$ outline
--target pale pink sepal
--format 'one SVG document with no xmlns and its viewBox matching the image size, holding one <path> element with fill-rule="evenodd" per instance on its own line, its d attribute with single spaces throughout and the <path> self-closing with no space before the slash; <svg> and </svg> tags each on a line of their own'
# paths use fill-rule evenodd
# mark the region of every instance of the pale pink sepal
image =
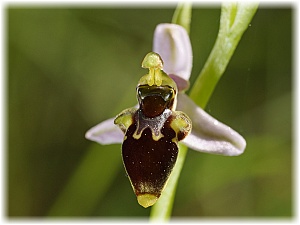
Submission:
<svg viewBox="0 0 300 225">
<path fill-rule="evenodd" d="M 182 26 L 174 24 L 169 24 L 165 23 L 163 24 L 159 24 L 156 28 L 154 34 L 153 51 L 159 54 L 163 60 L 164 64 L 163 70 L 168 74 L 173 74 L 179 76 L 188 82 L 191 73 L 192 65 L 192 49 L 191 44 L 188 33 L 186 31 Z"/>
<path fill-rule="evenodd" d="M 111 119 L 106 120 L 95 126 L 86 132 L 85 137 L 90 140 L 94 141 L 103 145 L 122 143 L 124 138 L 124 134 L 114 123 L 114 118 L 109 118 Z"/>
<path fill-rule="evenodd" d="M 186 94 L 180 93 L 178 95 L 178 105 L 176 110 L 185 112 L 189 116 L 192 121 L 192 131 L 182 142 L 190 148 L 202 152 L 231 156 L 235 156 L 239 155 L 243 153 L 246 146 L 246 142 L 242 136 L 228 126 L 220 122 L 208 114 L 202 109 L 195 104 Z"/>
</svg>

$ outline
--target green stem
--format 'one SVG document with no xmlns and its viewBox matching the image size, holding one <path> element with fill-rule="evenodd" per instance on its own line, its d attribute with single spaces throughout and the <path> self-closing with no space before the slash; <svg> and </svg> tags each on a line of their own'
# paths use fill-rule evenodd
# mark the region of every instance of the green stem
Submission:
<svg viewBox="0 0 300 225">
<path fill-rule="evenodd" d="M 191 99 L 193 99 L 196 104 L 204 109 L 219 80 L 223 74 L 239 42 L 243 34 L 248 27 L 257 9 L 258 4 L 234 3 L 228 3 L 222 5 L 221 15 L 220 22 L 220 26 L 218 36 L 214 46 L 202 70 L 194 84 L 190 94 Z"/>
<path fill-rule="evenodd" d="M 177 184 L 180 174 L 182 168 L 185 160 L 185 158 L 187 151 L 187 147 L 184 145 L 179 144 L 179 152 L 176 164 L 169 179 L 166 187 L 161 196 L 154 206 L 152 207 L 150 215 L 150 220 L 154 222 L 157 221 L 168 221 L 171 215 Z"/>
<path fill-rule="evenodd" d="M 192 11 L 192 6 L 190 2 L 182 2 L 184 3 L 179 3 L 175 11 L 172 19 L 172 23 L 180 25 L 186 29 L 186 30 L 188 34 L 190 30 L 190 26 Z"/>
<path fill-rule="evenodd" d="M 156 204 L 152 207 L 150 215 L 150 221 L 165 221 L 169 220 L 171 215 L 177 184 L 180 174 L 182 168 L 184 163 L 187 151 L 187 147 L 183 145 L 179 144 L 179 152 L 177 160 L 169 179 L 165 189 Z M 179 3 L 175 11 L 172 19 L 172 23 L 180 25 L 184 27 L 189 34 L 191 17 L 192 8 L 191 3 L 187 2 L 183 3 Z"/>
<path fill-rule="evenodd" d="M 204 109 L 215 87 L 226 68 L 243 34 L 249 25 L 257 9 L 258 4 L 232 3 L 222 4 L 219 33 L 212 51 L 196 81 L 194 84 L 190 94 L 191 99 L 198 105 Z M 179 145 L 179 153 L 176 164 L 171 175 L 167 185 L 159 200 L 152 208 L 150 216 L 150 221 L 166 221 L 170 219 L 176 188 L 182 167 L 184 163 L 187 151 L 187 146 Z M 183 26 L 189 32 L 191 13 L 191 4 L 180 4 L 175 11 L 172 22 Z"/>
</svg>

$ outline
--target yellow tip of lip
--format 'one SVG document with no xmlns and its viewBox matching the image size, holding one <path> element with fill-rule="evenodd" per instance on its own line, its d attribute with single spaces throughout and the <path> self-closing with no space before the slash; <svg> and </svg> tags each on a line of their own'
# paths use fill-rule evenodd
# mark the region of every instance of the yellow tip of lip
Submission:
<svg viewBox="0 0 300 225">
<path fill-rule="evenodd" d="M 145 208 L 146 208 L 153 205 L 154 204 L 155 204 L 158 199 L 155 195 L 149 194 L 141 194 L 143 195 L 138 195 L 137 198 L 139 204 Z"/>
</svg>

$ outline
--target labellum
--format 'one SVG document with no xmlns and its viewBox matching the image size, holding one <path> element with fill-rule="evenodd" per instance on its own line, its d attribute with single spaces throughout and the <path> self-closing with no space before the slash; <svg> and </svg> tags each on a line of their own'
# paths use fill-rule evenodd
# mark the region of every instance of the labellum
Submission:
<svg viewBox="0 0 300 225">
<path fill-rule="evenodd" d="M 124 165 L 134 191 L 137 197 L 139 204 L 146 208 L 153 205 L 159 198 L 168 180 L 176 161 L 178 153 L 178 142 L 185 138 L 191 132 L 192 124 L 188 116 L 184 112 L 175 111 L 176 107 L 178 90 L 176 84 L 163 70 L 163 63 L 161 58 L 157 53 L 151 52 L 146 55 L 141 66 L 149 69 L 149 73 L 143 76 L 140 80 L 136 89 L 139 108 L 130 108 L 123 111 L 115 118 L 114 122 L 125 134 L 122 146 L 122 156 Z"/>
</svg>

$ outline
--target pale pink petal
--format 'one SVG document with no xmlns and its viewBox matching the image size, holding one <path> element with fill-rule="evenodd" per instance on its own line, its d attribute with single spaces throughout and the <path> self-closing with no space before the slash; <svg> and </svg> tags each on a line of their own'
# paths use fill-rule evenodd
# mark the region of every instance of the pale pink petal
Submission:
<svg viewBox="0 0 300 225">
<path fill-rule="evenodd" d="M 190 148 L 202 152 L 231 156 L 235 156 L 239 155 L 243 153 L 246 146 L 246 142 L 242 136 L 232 129 L 226 125 L 220 122 L 208 114 L 202 109 L 195 104 L 186 94 L 180 93 L 178 96 L 178 103 L 177 110 L 185 112 L 189 116 L 192 121 L 192 131 L 182 142 Z"/>
<path fill-rule="evenodd" d="M 170 74 L 169 75 L 175 82 L 177 86 L 179 92 L 182 91 L 184 91 L 188 89 L 190 85 L 189 81 L 188 80 L 184 80 L 184 79 L 176 75 Z"/>
<path fill-rule="evenodd" d="M 156 28 L 154 34 L 153 51 L 159 54 L 163 60 L 164 64 L 163 70 L 168 74 L 173 74 L 178 76 L 182 78 L 188 82 L 191 72 L 192 66 L 192 49 L 190 40 L 188 35 L 185 29 L 181 26 L 174 24 L 169 24 L 159 24 Z"/>
</svg>

